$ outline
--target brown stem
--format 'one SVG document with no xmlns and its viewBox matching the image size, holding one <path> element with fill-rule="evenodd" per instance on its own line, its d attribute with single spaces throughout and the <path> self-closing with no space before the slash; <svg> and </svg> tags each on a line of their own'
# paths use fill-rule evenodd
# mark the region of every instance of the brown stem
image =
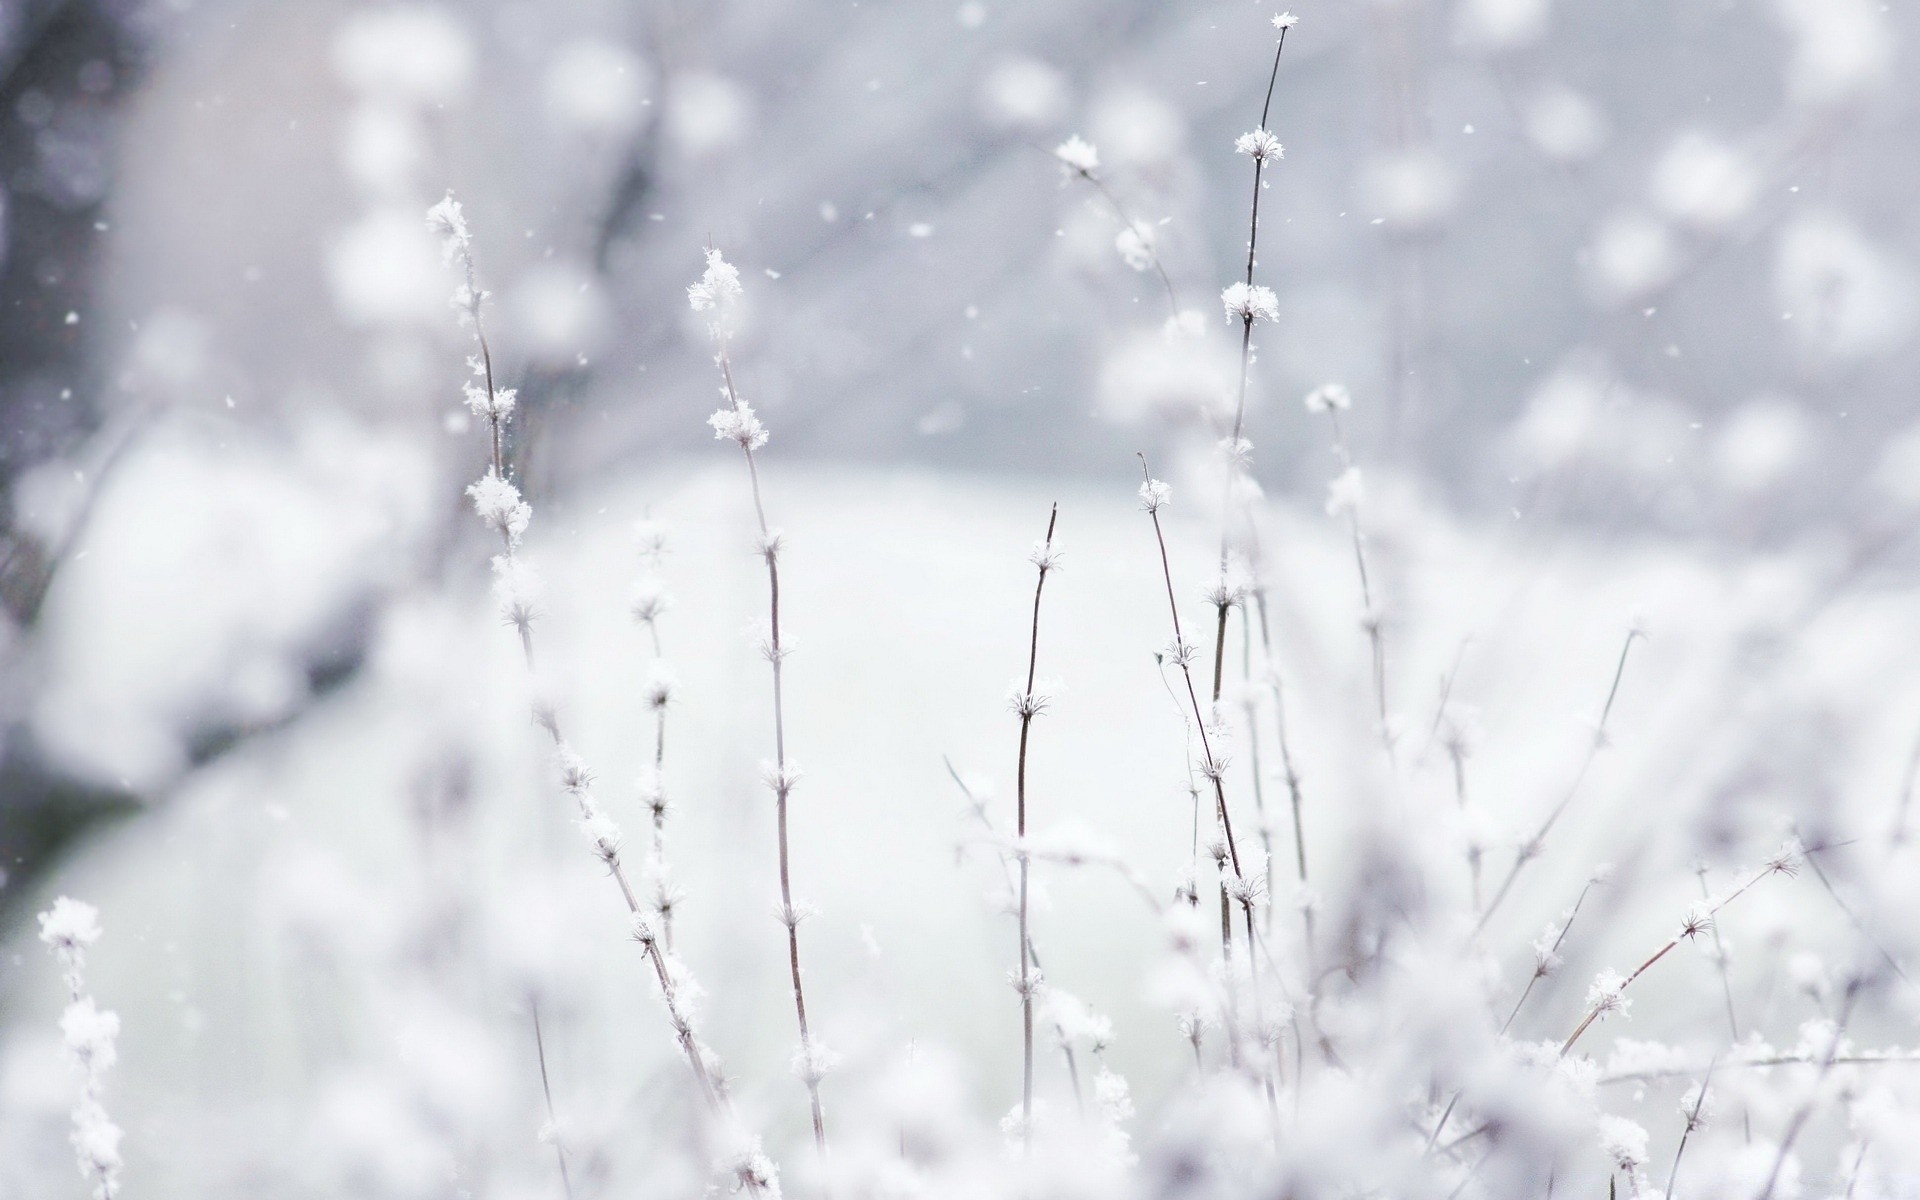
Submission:
<svg viewBox="0 0 1920 1200">
<path fill-rule="evenodd" d="M 1033 601 L 1028 662 L 1025 689 L 1019 704 L 1020 726 L 1016 780 L 1019 881 L 1018 910 L 1019 940 L 1019 990 L 1021 998 L 1023 1037 L 1022 1114 L 1022 1143 L 1024 1152 L 1032 1152 L 1033 1051 L 1033 960 L 1030 936 L 1029 889 L 1030 861 L 1026 846 L 1027 828 L 1027 767 L 1031 725 L 1038 708 L 1033 694 L 1036 680 L 1040 609 L 1044 585 L 1051 566 L 1050 551 L 1057 520 L 1057 502 L 1051 510 L 1043 547 L 1036 563 L 1037 578 Z"/>
</svg>

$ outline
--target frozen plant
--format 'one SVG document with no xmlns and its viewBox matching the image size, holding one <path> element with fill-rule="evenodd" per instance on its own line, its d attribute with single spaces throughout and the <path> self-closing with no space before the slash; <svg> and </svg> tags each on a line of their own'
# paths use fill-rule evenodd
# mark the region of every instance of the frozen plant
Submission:
<svg viewBox="0 0 1920 1200">
<path fill-rule="evenodd" d="M 121 1025 L 116 1013 L 100 1010 L 85 986 L 85 953 L 102 935 L 97 908 L 63 895 L 38 917 L 41 940 L 60 962 L 69 1000 L 59 1022 L 65 1050 L 82 1074 L 82 1091 L 71 1112 L 71 1140 L 80 1174 L 91 1183 L 94 1200 L 114 1200 L 120 1193 L 122 1131 L 104 1107 L 104 1085 L 107 1072 L 117 1060 L 116 1042 Z"/>
</svg>

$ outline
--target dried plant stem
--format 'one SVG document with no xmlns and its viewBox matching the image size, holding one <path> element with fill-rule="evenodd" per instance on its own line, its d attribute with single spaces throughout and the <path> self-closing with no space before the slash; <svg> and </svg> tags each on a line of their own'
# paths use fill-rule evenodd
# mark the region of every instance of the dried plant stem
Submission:
<svg viewBox="0 0 1920 1200">
<path fill-rule="evenodd" d="M 1546 837 L 1579 794 L 1600 749 L 1606 745 L 1606 730 L 1611 711 L 1618 695 L 1630 651 L 1635 641 L 1644 635 L 1638 628 L 1629 630 L 1623 644 L 1600 718 L 1580 767 L 1567 791 L 1549 813 L 1537 831 L 1517 849 L 1514 863 L 1491 899 L 1481 913 L 1475 927 L 1475 935 L 1479 934 L 1509 894 L 1514 883 L 1527 864 L 1540 854 Z"/>
<path fill-rule="evenodd" d="M 1820 1061 L 1817 1073 L 1807 1099 L 1796 1109 L 1783 1133 L 1765 1184 L 1756 1200 L 1771 1200 L 1788 1156 L 1815 1109 L 1819 1090 L 1835 1064 L 1843 1034 L 1851 1017 L 1853 1008 L 1864 985 L 1857 977 L 1849 980 L 1843 991 L 1839 1009 L 1835 1017 L 1831 1043 Z"/>
<path fill-rule="evenodd" d="M 1027 772 L 1031 726 L 1041 706 L 1035 695 L 1041 603 L 1046 579 L 1052 566 L 1051 545 L 1057 521 L 1057 503 L 1052 507 L 1042 548 L 1035 558 L 1037 576 L 1032 609 L 1029 649 L 1025 686 L 1016 706 L 1020 719 L 1016 781 L 1016 836 L 1018 840 L 1018 892 L 1019 964 L 1017 987 L 1021 1000 L 1023 1038 L 1022 1113 L 1021 1131 L 1023 1151 L 1032 1152 L 1033 1047 L 1033 1001 L 1037 983 L 1030 934 L 1029 888 L 1030 858 L 1026 848 L 1028 803 Z"/>
<path fill-rule="evenodd" d="M 1715 1063 L 1710 1062 L 1702 1078 L 1699 1092 L 1691 1109 L 1686 1115 L 1685 1124 L 1677 1145 L 1665 1191 L 1665 1200 L 1672 1200 L 1678 1170 L 1691 1134 L 1700 1125 L 1700 1117 L 1707 1095 Z"/>
<path fill-rule="evenodd" d="M 604 841 L 597 851 L 619 889 L 630 916 L 636 918 L 635 935 L 654 972 L 675 1038 L 693 1075 L 708 1112 L 718 1118 L 731 1118 L 731 1107 L 719 1074 L 696 1036 L 692 1023 L 681 1002 L 676 981 L 662 945 L 644 922 L 641 905 L 627 875 L 617 845 Z M 461 254 L 467 285 L 467 309 L 480 352 L 487 397 L 492 471 L 502 481 L 508 478 L 505 450 L 505 418 L 498 405 L 494 371 L 482 317 L 483 292 L 476 287 L 473 257 L 462 247 Z M 520 613 L 511 621 L 517 630 L 525 664 L 531 675 L 535 664 L 531 614 Z M 770 1182 L 751 1161 L 735 1169 L 736 1181 L 751 1195 L 765 1194 Z M 556 712 L 546 706 L 536 710 L 536 720 L 547 732 L 556 749 L 566 745 Z M 516 558 L 515 537 L 502 527 L 503 557 L 510 566 Z M 590 815 L 583 790 L 576 795 L 584 817 Z"/>
<path fill-rule="evenodd" d="M 1215 755 L 1207 729 L 1207 722 L 1192 675 L 1193 648 L 1185 642 L 1179 619 L 1177 600 L 1172 581 L 1170 560 L 1157 508 L 1149 508 L 1149 515 L 1154 529 L 1174 634 L 1174 657 L 1180 669 L 1203 753 L 1203 774 L 1211 781 L 1216 801 L 1216 814 L 1220 822 L 1227 849 L 1227 858 L 1244 915 L 1250 948 L 1254 935 L 1253 896 L 1252 886 L 1243 871 L 1224 790 L 1225 763 Z M 1223 952 L 1231 958 L 1229 921 L 1223 920 Z M 1238 1049 L 1230 1035 L 1229 1058 L 1232 1065 L 1238 1066 Z M 1152 484 L 1152 477 L 1144 455 L 1140 455 L 1144 478 Z M 1249 951 L 1250 971 L 1259 972 L 1258 958 Z M 1230 996 L 1226 1009 L 1231 1020 L 1233 1006 Z M 1224 883 L 1222 893 L 1223 909 L 1227 901 Z"/>
<path fill-rule="evenodd" d="M 1773 874 L 1791 874 L 1796 861 L 1784 853 L 1770 861 L 1733 892 L 1709 907 L 1705 914 L 1705 925 L 1710 925 L 1722 910 L 1760 881 Z M 1685 940 L 1704 932 L 1705 928 L 1690 922 L 1638 966 L 1621 984 L 1616 995 L 1622 993 L 1643 974 Z M 1563 1058 L 1578 1040 L 1608 1008 L 1608 1004 L 1603 1001 L 1593 1005 L 1563 1043 L 1559 1052 Z"/>
<path fill-rule="evenodd" d="M 807 1014 L 798 932 L 801 916 L 792 897 L 789 827 L 789 799 L 794 780 L 786 755 L 783 684 L 784 647 L 781 631 L 779 556 L 780 540 L 768 525 L 754 449 L 743 441 L 742 450 L 749 473 L 753 503 L 761 539 L 759 547 L 767 568 L 769 587 L 769 636 L 766 653 L 771 668 L 775 753 L 773 784 L 775 790 L 781 921 L 787 932 L 790 976 L 801 1046 L 802 1078 L 808 1092 L 815 1147 L 824 1154 L 828 1145 L 816 1052 Z M 728 402 L 737 414 L 745 412 L 732 377 L 727 335 L 716 333 L 716 357 Z"/>
<path fill-rule="evenodd" d="M 1537 985 L 1554 969 L 1555 961 L 1586 899 L 1595 885 L 1590 879 L 1583 887 L 1554 940 L 1544 955 L 1537 956 L 1534 968 L 1524 988 L 1498 1029 L 1498 1034 L 1504 1037 L 1512 1026 Z M 1445 1128 L 1463 1093 L 1456 1088 L 1427 1139 L 1425 1150 L 1431 1152 Z"/>
<path fill-rule="evenodd" d="M 566 1200 L 572 1200 L 573 1192 L 565 1147 L 560 1135 L 554 1105 L 537 997 L 529 994 L 529 1004 L 548 1127 Z"/>
<path fill-rule="evenodd" d="M 1465 769 L 1465 747 L 1456 740 L 1450 740 L 1447 748 L 1458 808 L 1463 817 L 1469 812 L 1469 805 Z M 1471 904 L 1474 911 L 1479 911 L 1482 903 L 1483 869 L 1483 851 L 1470 835 L 1465 850 L 1469 874 Z"/>
<path fill-rule="evenodd" d="M 1103 179 L 1092 171 L 1083 167 L 1074 166 L 1069 168 L 1072 175 L 1090 184 L 1103 199 L 1118 221 L 1138 237 L 1163 287 L 1169 307 L 1170 316 L 1177 318 L 1179 314 L 1179 305 L 1174 287 L 1155 246 L 1141 224 L 1133 219 Z"/>
<path fill-rule="evenodd" d="M 1248 605 L 1242 604 L 1241 609 L 1242 665 L 1242 679 L 1245 690 L 1242 706 L 1247 733 L 1250 773 L 1259 833 L 1264 854 L 1270 870 L 1274 857 L 1271 825 L 1264 799 L 1264 774 L 1260 758 L 1257 717 L 1258 709 L 1252 662 L 1251 616 Z M 1270 931 L 1272 908 L 1270 903 L 1262 923 Z"/>
<path fill-rule="evenodd" d="M 1370 671 L 1380 737 L 1390 766 L 1397 768 L 1396 750 L 1389 719 L 1386 656 L 1382 615 L 1375 604 L 1364 535 L 1357 506 L 1350 506 L 1346 514 L 1348 529 L 1363 605 L 1363 628 L 1368 638 L 1370 653 Z M 1326 410 L 1333 432 L 1334 449 L 1343 469 L 1352 469 L 1354 462 L 1340 422 L 1337 408 L 1329 405 Z"/>
<path fill-rule="evenodd" d="M 982 799 L 975 794 L 955 768 L 951 760 L 942 758 L 948 773 L 967 800 L 971 812 L 990 837 L 997 837 L 997 831 Z M 1065 1028 L 1055 1021 L 1055 1033 L 1075 1092 L 1076 1104 L 1084 1108 L 1077 1058 Z M 1017 893 L 1017 877 L 1007 849 L 1001 848 L 996 851 L 996 860 L 1000 865 L 1010 895 Z M 1044 978 L 1045 969 L 1029 931 L 1025 941 L 1026 951 L 1035 971 Z"/>
<path fill-rule="evenodd" d="M 674 914 L 678 902 L 667 872 L 666 839 L 666 820 L 668 809 L 664 770 L 669 699 L 667 692 L 661 691 L 650 698 L 654 719 L 652 792 L 648 799 L 650 811 L 651 859 L 655 880 L 653 906 L 660 919 L 662 939 L 670 953 L 674 947 Z M 665 662 L 662 639 L 658 626 L 658 614 L 654 613 L 645 619 L 655 664 L 662 667 Z"/>
<path fill-rule="evenodd" d="M 1295 846 L 1295 862 L 1297 879 L 1304 892 L 1310 885 L 1306 837 L 1304 832 L 1302 783 L 1293 756 L 1286 715 L 1284 690 L 1272 641 L 1265 588 L 1257 584 L 1252 593 L 1266 668 L 1266 675 L 1274 700 L 1275 725 L 1291 812 Z M 1304 897 L 1300 906 L 1309 974 L 1314 973 L 1315 938 L 1313 909 L 1310 898 Z"/>
</svg>

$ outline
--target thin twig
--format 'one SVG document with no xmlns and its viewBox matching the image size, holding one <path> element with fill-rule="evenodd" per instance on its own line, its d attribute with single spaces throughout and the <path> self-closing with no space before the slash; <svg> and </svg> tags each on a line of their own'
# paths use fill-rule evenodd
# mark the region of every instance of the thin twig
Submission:
<svg viewBox="0 0 1920 1200">
<path fill-rule="evenodd" d="M 1040 610 L 1045 581 L 1054 563 L 1052 542 L 1057 521 L 1057 503 L 1052 507 L 1044 541 L 1033 557 L 1037 573 L 1033 602 L 1028 661 L 1024 690 L 1015 702 L 1020 721 L 1016 782 L 1019 889 L 1018 897 L 1019 951 L 1018 989 L 1021 999 L 1023 1033 L 1022 1150 L 1032 1153 L 1033 1048 L 1033 998 L 1037 983 L 1031 950 L 1029 899 L 1030 856 L 1027 850 L 1027 772 L 1031 722 L 1042 706 L 1035 694 Z"/>
<path fill-rule="evenodd" d="M 1618 695 L 1629 653 L 1636 639 L 1645 636 L 1639 628 L 1631 628 L 1626 635 L 1602 712 L 1585 756 L 1569 788 L 1533 835 L 1518 847 L 1514 863 L 1492 899 L 1481 912 L 1474 931 L 1478 935 L 1501 905 L 1524 867 L 1540 854 L 1546 837 L 1580 792 L 1600 749 L 1606 745 L 1606 729 L 1612 708 Z"/>
</svg>

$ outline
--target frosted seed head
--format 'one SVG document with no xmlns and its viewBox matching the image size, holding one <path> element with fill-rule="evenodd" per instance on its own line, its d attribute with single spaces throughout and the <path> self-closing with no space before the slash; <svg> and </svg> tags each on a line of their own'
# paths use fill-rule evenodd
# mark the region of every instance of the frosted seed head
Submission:
<svg viewBox="0 0 1920 1200">
<path fill-rule="evenodd" d="M 713 312 L 717 315 L 726 312 L 743 293 L 738 270 L 725 260 L 720 250 L 713 248 L 706 251 L 706 266 L 700 279 L 688 287 L 687 292 L 690 306 L 694 312 Z"/>
<path fill-rule="evenodd" d="M 1096 147 L 1075 134 L 1055 148 L 1054 155 L 1070 173 L 1088 175 L 1097 170 L 1100 164 Z"/>
<path fill-rule="evenodd" d="M 708 422 L 713 429 L 716 438 L 734 441 L 748 452 L 760 449 L 768 442 L 770 435 L 763 423 L 758 419 L 751 406 L 742 402 L 718 410 L 709 417 Z"/>
<path fill-rule="evenodd" d="M 100 938 L 102 931 L 98 919 L 98 910 L 93 906 L 66 896 L 58 897 L 52 907 L 38 916 L 40 927 L 39 939 L 59 954 L 81 953 Z"/>
<path fill-rule="evenodd" d="M 1336 517 L 1357 515 L 1364 501 L 1364 488 L 1363 477 L 1358 467 L 1350 467 L 1328 484 L 1328 496 L 1325 508 L 1328 515 Z"/>
<path fill-rule="evenodd" d="M 1277 296 L 1272 289 L 1262 285 L 1250 286 L 1243 282 L 1235 282 L 1224 288 L 1221 294 L 1221 302 L 1228 318 L 1248 322 L 1261 321 L 1278 322 Z"/>
<path fill-rule="evenodd" d="M 1275 136 L 1263 127 L 1240 135 L 1235 139 L 1234 148 L 1236 153 L 1248 155 L 1260 164 L 1275 161 L 1284 157 L 1284 146 Z"/>
<path fill-rule="evenodd" d="M 1308 412 L 1317 414 L 1350 409 L 1352 401 L 1348 390 L 1342 383 L 1330 382 L 1316 388 L 1307 394 L 1304 400 L 1305 407 Z"/>
</svg>

